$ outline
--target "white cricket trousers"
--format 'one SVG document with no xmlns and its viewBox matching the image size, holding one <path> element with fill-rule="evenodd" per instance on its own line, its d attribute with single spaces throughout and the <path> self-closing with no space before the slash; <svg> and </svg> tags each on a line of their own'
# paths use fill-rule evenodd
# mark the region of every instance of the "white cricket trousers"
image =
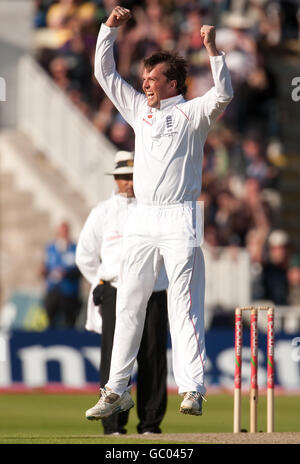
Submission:
<svg viewBox="0 0 300 464">
<path fill-rule="evenodd" d="M 205 395 L 204 376 L 204 368 L 206 359 L 204 325 L 204 303 L 205 273 L 203 253 L 199 245 L 199 236 L 202 232 L 203 223 L 199 224 L 202 219 L 196 201 L 182 204 L 159 206 L 139 204 L 129 217 L 125 229 L 117 296 L 116 321 L 110 373 L 107 386 L 120 395 L 126 390 L 138 352 L 143 331 L 147 303 L 152 293 L 156 278 L 163 261 L 169 281 L 168 294 L 168 313 L 172 347 L 173 371 L 179 394 L 189 391 L 197 391 Z"/>
</svg>

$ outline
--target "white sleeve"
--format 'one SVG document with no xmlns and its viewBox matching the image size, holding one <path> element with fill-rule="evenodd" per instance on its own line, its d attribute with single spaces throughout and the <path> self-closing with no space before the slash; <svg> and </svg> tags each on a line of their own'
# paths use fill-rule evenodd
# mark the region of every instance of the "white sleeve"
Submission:
<svg viewBox="0 0 300 464">
<path fill-rule="evenodd" d="M 224 54 L 210 57 L 210 61 L 214 85 L 210 90 L 200 97 L 197 97 L 187 102 L 189 116 L 195 128 L 197 128 L 206 124 L 208 130 L 210 126 L 225 109 L 233 97 L 233 91 L 231 83 L 231 79 L 229 71 L 225 62 L 225 56 Z"/>
<path fill-rule="evenodd" d="M 100 219 L 99 208 L 94 208 L 89 215 L 80 234 L 76 249 L 76 264 L 85 278 L 92 284 L 94 283 L 101 260 L 102 229 L 102 225 Z"/>
<path fill-rule="evenodd" d="M 111 28 L 102 23 L 99 33 L 96 46 L 95 65 L 95 76 L 104 91 L 121 114 L 126 121 L 134 128 L 135 122 L 135 118 L 138 112 L 139 105 L 145 103 L 146 97 L 142 94 L 138 92 L 130 85 L 117 73 L 113 53 L 113 47 L 117 32 L 117 28 Z"/>
</svg>

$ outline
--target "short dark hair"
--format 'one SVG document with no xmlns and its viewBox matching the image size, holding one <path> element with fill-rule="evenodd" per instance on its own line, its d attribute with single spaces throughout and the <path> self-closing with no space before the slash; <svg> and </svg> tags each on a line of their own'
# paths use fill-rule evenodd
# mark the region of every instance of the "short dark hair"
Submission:
<svg viewBox="0 0 300 464">
<path fill-rule="evenodd" d="M 148 70 L 152 70 L 157 64 L 162 63 L 167 63 L 167 69 L 165 73 L 164 73 L 169 81 L 173 80 L 177 80 L 177 89 L 179 94 L 185 95 L 187 88 L 185 81 L 187 77 L 187 68 L 188 66 L 186 60 L 180 56 L 176 53 L 171 53 L 164 51 L 156 52 L 144 59 L 144 67 Z"/>
</svg>

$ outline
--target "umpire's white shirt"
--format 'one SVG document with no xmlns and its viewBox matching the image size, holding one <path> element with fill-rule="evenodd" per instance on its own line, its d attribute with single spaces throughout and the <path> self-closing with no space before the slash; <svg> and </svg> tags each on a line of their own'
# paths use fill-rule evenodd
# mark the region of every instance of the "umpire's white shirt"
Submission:
<svg viewBox="0 0 300 464">
<path fill-rule="evenodd" d="M 203 148 L 210 126 L 224 110 L 233 95 L 230 76 L 225 63 L 224 55 L 210 57 L 211 68 L 215 85 L 205 95 L 187 101 L 180 95 L 160 101 L 160 109 L 150 108 L 145 95 L 138 92 L 119 76 L 115 68 L 112 44 L 116 37 L 117 28 L 110 28 L 102 23 L 97 42 L 95 64 L 95 75 L 102 87 L 118 110 L 135 131 L 135 146 L 134 191 L 138 203 L 154 204 L 166 204 L 197 200 L 201 192 Z"/>
<path fill-rule="evenodd" d="M 109 281 L 116 289 L 118 284 L 118 276 L 120 268 L 120 261 L 122 249 L 124 228 L 128 218 L 132 212 L 136 207 L 136 198 L 128 198 L 119 194 L 114 194 L 111 198 L 98 204 L 95 208 L 92 209 L 84 225 L 79 237 L 76 252 L 76 263 L 84 277 L 91 283 L 91 289 L 88 302 L 86 329 L 95 332 L 101 333 L 101 319 L 98 309 L 93 302 L 92 291 L 100 280 Z M 158 276 L 154 291 L 158 291 L 165 290 L 168 285 L 167 277 L 164 268 L 163 268 Z"/>
</svg>

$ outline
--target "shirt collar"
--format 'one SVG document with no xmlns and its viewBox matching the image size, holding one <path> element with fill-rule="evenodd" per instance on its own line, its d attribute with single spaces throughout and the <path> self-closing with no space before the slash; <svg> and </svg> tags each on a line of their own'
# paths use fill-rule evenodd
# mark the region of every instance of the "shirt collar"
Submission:
<svg viewBox="0 0 300 464">
<path fill-rule="evenodd" d="M 164 110 L 176 105 L 177 104 L 182 103 L 185 101 L 184 97 L 180 94 L 181 95 L 176 95 L 176 96 L 161 100 L 160 103 L 160 108 L 158 109 L 155 108 L 151 108 L 151 112 L 156 111 Z"/>
<path fill-rule="evenodd" d="M 128 197 L 119 193 L 114 193 L 113 196 L 119 203 L 128 204 L 137 202 L 135 197 Z"/>
</svg>

